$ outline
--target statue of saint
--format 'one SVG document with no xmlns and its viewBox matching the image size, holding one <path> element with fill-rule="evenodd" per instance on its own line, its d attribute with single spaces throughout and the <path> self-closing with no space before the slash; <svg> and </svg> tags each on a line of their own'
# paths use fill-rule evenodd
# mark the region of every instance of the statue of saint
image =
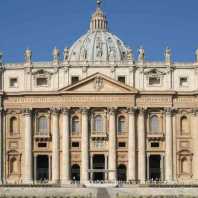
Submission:
<svg viewBox="0 0 198 198">
<path fill-rule="evenodd" d="M 0 64 L 2 64 L 3 60 L 2 61 L 3 55 L 3 54 L 0 50 Z"/>
<path fill-rule="evenodd" d="M 139 50 L 139 52 L 138 61 L 143 62 L 144 60 L 145 55 L 145 51 L 143 47 L 141 46 Z"/>
<path fill-rule="evenodd" d="M 129 61 L 133 60 L 133 53 L 131 48 L 128 48 L 127 53 L 127 57 L 128 61 Z"/>
<path fill-rule="evenodd" d="M 164 54 L 165 58 L 165 62 L 167 63 L 171 63 L 171 57 L 172 53 L 170 48 L 167 47 Z"/>
<path fill-rule="evenodd" d="M 195 54 L 195 62 L 198 63 L 198 49 L 196 49 Z"/>
<path fill-rule="evenodd" d="M 64 57 L 64 61 L 67 61 L 69 57 L 69 48 L 66 47 L 64 50 L 64 55 L 63 53 Z"/>
<path fill-rule="evenodd" d="M 26 63 L 31 63 L 32 55 L 32 51 L 31 50 L 27 48 L 24 53 L 24 58 Z"/>
<path fill-rule="evenodd" d="M 60 53 L 59 49 L 58 49 L 55 47 L 52 54 L 53 56 L 53 61 L 59 61 Z"/>
</svg>

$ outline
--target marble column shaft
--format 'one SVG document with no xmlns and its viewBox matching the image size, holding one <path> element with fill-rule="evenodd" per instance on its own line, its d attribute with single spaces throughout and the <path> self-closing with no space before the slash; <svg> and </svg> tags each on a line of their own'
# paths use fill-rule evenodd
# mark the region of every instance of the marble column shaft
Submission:
<svg viewBox="0 0 198 198">
<path fill-rule="evenodd" d="M 145 117 L 145 111 L 144 109 L 140 109 L 140 110 L 138 118 L 138 178 L 140 182 L 140 183 L 144 183 L 146 179 L 146 161 L 145 144 L 145 120 L 144 115 Z"/>
<path fill-rule="evenodd" d="M 88 156 L 89 151 L 88 136 L 88 111 L 85 107 L 83 110 L 82 108 L 82 126 L 81 143 L 81 183 L 86 183 L 89 179 L 88 169 L 89 167 L 89 154 Z"/>
<path fill-rule="evenodd" d="M 172 110 L 170 109 L 166 109 L 166 136 L 165 134 L 166 145 L 165 162 L 165 179 L 167 182 L 171 182 L 173 179 L 173 141 L 172 124 Z"/>
<path fill-rule="evenodd" d="M 24 156 L 24 174 L 23 183 L 25 184 L 29 184 L 33 183 L 32 163 L 33 160 L 32 159 L 32 125 L 31 120 L 32 122 L 31 115 L 31 111 L 28 109 L 26 109 L 24 113 L 24 120 L 25 124 L 24 135 L 24 151 L 25 149 Z"/>
<path fill-rule="evenodd" d="M 111 181 L 115 181 L 116 179 L 116 121 L 115 110 L 113 107 L 110 111 L 109 118 L 109 171 L 110 169 L 109 176 L 109 180 Z"/>
<path fill-rule="evenodd" d="M 63 112 L 63 123 L 62 130 L 63 128 L 62 141 L 62 183 L 64 184 L 68 184 L 70 179 L 70 154 L 69 150 L 70 146 L 69 135 L 69 109 L 64 109 Z"/>
<path fill-rule="evenodd" d="M 58 110 L 54 109 L 52 111 L 52 182 L 56 184 L 57 183 L 59 182 L 60 178 L 60 168 L 59 145 L 59 119 Z"/>
<path fill-rule="evenodd" d="M 131 108 L 129 111 L 129 125 L 128 142 L 128 178 L 126 179 L 131 180 L 135 180 L 136 178 L 136 142 L 135 125 L 135 109 Z"/>
</svg>

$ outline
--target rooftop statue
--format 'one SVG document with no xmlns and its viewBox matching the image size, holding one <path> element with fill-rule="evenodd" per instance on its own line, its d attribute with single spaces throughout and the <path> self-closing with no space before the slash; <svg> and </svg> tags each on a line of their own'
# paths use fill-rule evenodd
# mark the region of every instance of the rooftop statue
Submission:
<svg viewBox="0 0 198 198">
<path fill-rule="evenodd" d="M 141 46 L 139 50 L 138 49 L 139 53 L 138 60 L 139 62 L 143 62 L 144 60 L 145 55 L 145 51 L 143 47 Z"/>
<path fill-rule="evenodd" d="M 170 64 L 171 62 L 171 58 L 172 54 L 171 49 L 167 47 L 164 54 L 165 58 L 165 63 L 166 63 Z"/>
<path fill-rule="evenodd" d="M 63 53 L 64 57 L 64 61 L 67 61 L 69 57 L 69 48 L 67 46 L 64 50 L 64 55 Z"/>
<path fill-rule="evenodd" d="M 24 53 L 25 64 L 26 63 L 31 63 L 32 55 L 32 51 L 31 50 L 27 48 Z"/>
<path fill-rule="evenodd" d="M 60 55 L 60 50 L 55 47 L 52 53 L 53 57 L 53 61 L 59 61 Z"/>
<path fill-rule="evenodd" d="M 196 49 L 195 54 L 195 62 L 198 63 L 198 49 Z"/>
</svg>

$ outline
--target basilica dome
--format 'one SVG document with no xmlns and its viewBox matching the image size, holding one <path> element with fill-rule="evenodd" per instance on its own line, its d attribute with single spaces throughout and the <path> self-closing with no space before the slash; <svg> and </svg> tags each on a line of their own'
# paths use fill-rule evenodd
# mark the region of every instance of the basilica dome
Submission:
<svg viewBox="0 0 198 198">
<path fill-rule="evenodd" d="M 79 38 L 71 47 L 69 51 L 68 61 L 80 62 L 84 61 L 89 62 L 121 62 L 126 61 L 130 59 L 131 50 L 125 46 L 125 44 L 116 36 L 108 31 L 108 22 L 106 17 L 102 10 L 101 9 L 99 4 L 94 14 L 92 15 L 90 25 L 89 31 L 84 35 Z"/>
</svg>

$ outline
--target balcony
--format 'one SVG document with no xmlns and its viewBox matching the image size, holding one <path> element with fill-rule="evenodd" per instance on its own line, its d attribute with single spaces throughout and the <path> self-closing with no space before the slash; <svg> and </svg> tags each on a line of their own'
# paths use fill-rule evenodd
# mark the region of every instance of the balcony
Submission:
<svg viewBox="0 0 198 198">
<path fill-rule="evenodd" d="M 38 130 L 40 131 L 36 131 L 35 135 L 34 133 L 34 138 L 37 140 L 49 140 L 51 137 L 48 130 Z"/>
<path fill-rule="evenodd" d="M 163 132 L 158 132 L 154 133 L 148 132 L 147 134 L 147 138 L 150 140 L 164 140 L 165 136 Z"/>
<path fill-rule="evenodd" d="M 91 138 L 96 139 L 107 139 L 108 137 L 107 133 L 103 131 L 99 132 L 100 131 L 92 131 L 91 134 Z"/>
</svg>

